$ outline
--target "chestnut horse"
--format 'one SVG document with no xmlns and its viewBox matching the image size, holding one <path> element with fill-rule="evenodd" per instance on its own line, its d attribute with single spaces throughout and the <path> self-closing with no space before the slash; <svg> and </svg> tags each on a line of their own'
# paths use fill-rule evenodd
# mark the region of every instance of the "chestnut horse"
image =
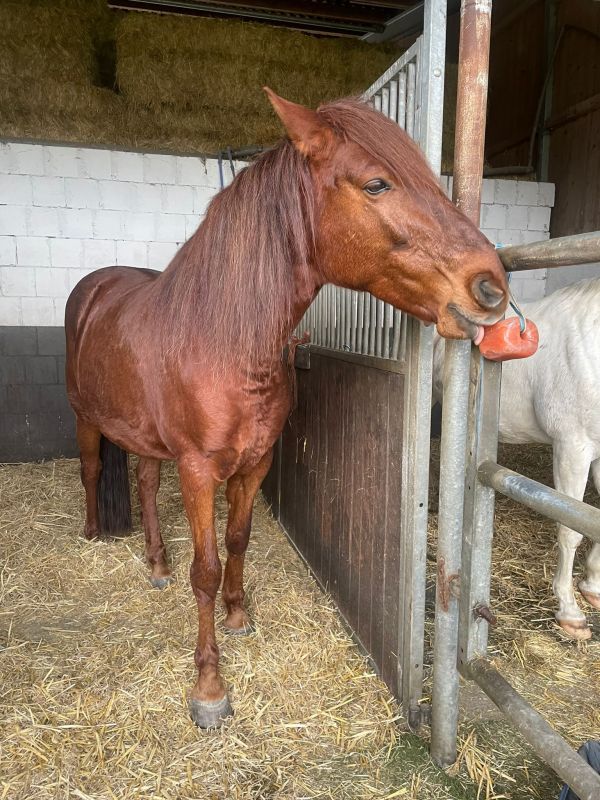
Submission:
<svg viewBox="0 0 600 800">
<path fill-rule="evenodd" d="M 442 336 L 473 339 L 481 326 L 494 323 L 502 316 L 508 299 L 504 270 L 488 240 L 447 199 L 418 149 L 397 125 L 359 101 L 347 100 L 324 105 L 316 112 L 282 99 L 267 89 L 270 100 L 287 132 L 287 138 L 237 175 L 234 181 L 211 201 L 204 221 L 163 273 L 123 266 L 101 269 L 84 278 L 71 293 L 66 310 L 68 396 L 76 415 L 86 507 L 85 537 L 92 539 L 101 533 L 99 515 L 108 489 L 118 499 L 119 485 L 111 481 L 114 446 L 139 456 L 137 478 L 152 585 L 162 588 L 171 575 L 158 524 L 156 504 L 161 460 L 176 460 L 194 547 L 190 578 L 198 609 L 199 625 L 195 661 L 199 675 L 189 698 L 190 715 L 199 727 L 217 727 L 232 711 L 219 671 L 214 622 L 215 601 L 222 574 L 214 528 L 215 491 L 225 480 L 229 512 L 226 534 L 227 557 L 222 588 L 228 632 L 243 633 L 252 629 L 244 604 L 242 576 L 254 498 L 271 464 L 272 450 L 290 411 L 289 374 L 281 355 L 286 341 L 320 288 L 326 283 L 367 291 L 426 322 L 436 323 Z"/>
</svg>

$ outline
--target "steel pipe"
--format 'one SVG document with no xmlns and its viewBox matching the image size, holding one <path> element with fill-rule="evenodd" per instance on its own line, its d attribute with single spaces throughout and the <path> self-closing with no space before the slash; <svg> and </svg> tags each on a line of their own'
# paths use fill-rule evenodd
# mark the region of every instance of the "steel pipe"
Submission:
<svg viewBox="0 0 600 800">
<path fill-rule="evenodd" d="M 598 800 L 600 796 L 600 777 L 567 743 L 548 723 L 503 677 L 486 658 L 477 658 L 464 665 L 463 671 L 465 676 L 474 680 L 508 718 L 541 759 L 545 761 L 570 787 L 579 796 L 580 800 Z"/>
<path fill-rule="evenodd" d="M 453 202 L 479 227 L 481 187 L 483 171 L 492 1 L 488 0 L 462 0 L 461 9 L 453 191 Z M 451 371 L 445 371 L 444 382 L 443 427 L 440 454 L 440 488 L 443 484 L 442 470 L 451 482 L 440 496 L 438 553 L 437 558 L 439 596 L 442 573 L 447 581 L 451 573 L 460 573 L 463 505 L 470 356 L 470 342 L 448 342 L 446 352 Z M 458 634 L 458 609 L 456 600 L 436 597 L 436 635 L 434 653 L 431 756 L 442 767 L 450 766 L 456 759 L 458 700 L 457 642 Z M 458 468 L 457 475 L 449 476 L 449 468 Z"/>
<path fill-rule="evenodd" d="M 528 244 L 503 247 L 497 251 L 506 271 L 510 272 L 541 268 L 551 268 L 600 262 L 600 231 L 557 238 Z"/>
<path fill-rule="evenodd" d="M 551 519 L 577 531 L 595 542 L 600 543 L 600 510 L 575 499 L 491 461 L 484 461 L 478 468 L 478 479 L 485 485 Z"/>
</svg>

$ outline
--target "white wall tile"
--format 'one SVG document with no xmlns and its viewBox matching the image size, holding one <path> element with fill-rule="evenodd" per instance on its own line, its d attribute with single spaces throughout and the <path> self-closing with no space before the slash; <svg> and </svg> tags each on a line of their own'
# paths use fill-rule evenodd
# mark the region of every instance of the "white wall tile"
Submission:
<svg viewBox="0 0 600 800">
<path fill-rule="evenodd" d="M 26 206 L 30 206 L 33 201 L 31 178 L 29 175 L 14 174 L 2 175 L 0 183 L 0 204 Z"/>
<path fill-rule="evenodd" d="M 52 267 L 71 268 L 78 268 L 82 266 L 83 262 L 83 244 L 85 240 L 79 239 L 54 238 L 49 240 L 50 252 L 50 262 Z"/>
<path fill-rule="evenodd" d="M 116 237 L 120 239 L 147 242 L 152 241 L 155 237 L 154 214 L 141 212 L 122 212 L 123 223 L 122 236 Z"/>
<path fill-rule="evenodd" d="M 84 241 L 84 259 L 83 264 L 84 268 L 95 269 L 102 267 L 111 266 L 116 264 L 116 244 L 114 240 L 93 239 Z"/>
<path fill-rule="evenodd" d="M 54 305 L 52 297 L 23 297 L 21 300 L 22 320 L 22 324 L 26 326 L 30 325 L 47 326 L 55 324 L 55 318 Z"/>
<path fill-rule="evenodd" d="M 506 228 L 514 230 L 526 230 L 528 222 L 528 207 L 516 205 L 512 205 L 507 208 L 506 219 Z"/>
<path fill-rule="evenodd" d="M 196 187 L 194 190 L 194 203 L 193 212 L 199 214 L 205 214 L 208 206 L 210 202 L 217 193 L 217 192 L 214 188 L 202 187 Z"/>
<path fill-rule="evenodd" d="M 44 172 L 46 175 L 66 178 L 69 177 L 75 178 L 79 175 L 78 162 L 78 153 L 77 149 L 73 147 L 55 146 L 44 146 L 43 150 L 44 166 Z"/>
<path fill-rule="evenodd" d="M 87 148 L 80 148 L 78 152 L 78 175 L 83 178 L 102 179 L 106 179 L 110 178 L 112 173 L 111 156 L 110 150 Z"/>
<path fill-rule="evenodd" d="M 1 145 L 0 156 L 0 172 L 4 174 L 44 175 L 44 165 L 43 152 L 39 145 L 34 145 L 18 143 L 6 143 Z"/>
<path fill-rule="evenodd" d="M 84 238 L 119 239 L 123 239 L 123 228 L 124 222 L 127 212 L 123 212 L 111 210 L 98 210 L 93 212 L 93 235 Z"/>
<path fill-rule="evenodd" d="M 62 207 L 66 205 L 65 190 L 65 181 L 63 177 L 40 176 L 31 176 L 33 200 L 33 204 L 40 206 Z"/>
<path fill-rule="evenodd" d="M 27 216 L 29 211 L 26 207 L 10 206 L 0 206 L 0 235 L 8 235 L 12 236 L 19 235 L 26 235 L 27 231 Z"/>
<path fill-rule="evenodd" d="M 0 325 L 13 326 L 17 326 L 22 324 L 21 313 L 21 298 L 17 297 L 4 297 L 0 296 Z"/>
<path fill-rule="evenodd" d="M 148 184 L 132 184 L 133 190 L 133 202 L 130 210 L 137 212 L 154 212 L 161 211 L 163 207 L 163 191 L 164 187 L 160 184 Z"/>
<path fill-rule="evenodd" d="M 132 181 L 141 182 L 144 180 L 143 173 L 143 155 L 140 153 L 113 151 L 111 154 L 111 166 L 112 176 L 116 179 L 122 181 Z"/>
<path fill-rule="evenodd" d="M 516 182 L 516 202 L 518 205 L 533 206 L 538 206 L 538 184 L 539 183 L 521 180 Z"/>
<path fill-rule="evenodd" d="M 103 180 L 98 182 L 100 198 L 100 203 L 102 208 L 112 210 L 135 210 L 135 202 L 134 185 L 128 182 L 113 180 Z"/>
<path fill-rule="evenodd" d="M 59 222 L 58 235 L 67 238 L 75 238 L 79 239 L 92 238 L 94 234 L 92 213 L 110 213 L 108 212 L 93 212 L 88 209 L 69 209 L 65 208 L 58 211 L 58 218 Z"/>
<path fill-rule="evenodd" d="M 203 218 L 200 214 L 185 215 L 185 240 L 189 239 L 197 230 Z"/>
<path fill-rule="evenodd" d="M 151 242 L 148 246 L 148 264 L 150 268 L 162 270 L 168 265 L 177 251 L 179 246 L 175 243 L 161 242 Z"/>
<path fill-rule="evenodd" d="M 555 200 L 555 185 L 551 183 L 539 183 L 539 205 L 542 206 L 553 207 Z"/>
<path fill-rule="evenodd" d="M 38 297 L 66 297 L 68 293 L 69 289 L 68 269 L 58 268 L 42 268 L 35 268 L 35 292 Z"/>
<path fill-rule="evenodd" d="M 27 267 L 35 267 L 50 266 L 50 239 L 43 237 L 16 237 L 17 265 Z"/>
<path fill-rule="evenodd" d="M 499 205 L 483 205 L 481 208 L 481 227 L 484 229 L 496 229 L 500 230 L 506 228 L 506 207 Z"/>
<path fill-rule="evenodd" d="M 59 223 L 58 210 L 55 208 L 39 207 L 33 206 L 27 210 L 27 233 L 31 236 L 55 236 L 59 228 Z"/>
<path fill-rule="evenodd" d="M 148 267 L 148 258 L 147 254 L 148 246 L 146 242 L 130 241 L 116 241 L 116 263 L 120 265 L 140 267 Z"/>
<path fill-rule="evenodd" d="M 203 186 L 210 185 L 210 183 L 205 160 L 198 157 L 176 157 L 176 175 L 178 184 L 194 186 Z"/>
<path fill-rule="evenodd" d="M 171 156 L 155 154 L 144 154 L 143 159 L 144 181 L 151 183 L 172 184 L 176 183 L 177 178 L 176 165 L 175 159 Z"/>
<path fill-rule="evenodd" d="M 155 215 L 156 222 L 155 237 L 148 237 L 160 242 L 174 242 L 172 241 L 183 242 L 185 239 L 185 216 L 180 214 L 169 214 L 164 213 Z"/>
<path fill-rule="evenodd" d="M 189 214 L 194 213 L 194 189 L 189 186 L 170 186 L 168 185 L 163 187 L 163 201 L 162 210 L 168 213 Z"/>
<path fill-rule="evenodd" d="M 549 232 L 551 209 L 546 207 L 530 207 L 528 210 L 528 229 L 534 231 L 538 231 Z"/>
<path fill-rule="evenodd" d="M 66 203 L 69 208 L 94 209 L 101 208 L 100 194 L 98 182 L 94 180 L 83 178 L 67 178 L 65 181 L 65 187 Z"/>
<path fill-rule="evenodd" d="M 0 265 L 12 265 L 16 264 L 16 237 L 12 236 L 0 236 Z"/>
<path fill-rule="evenodd" d="M 35 296 L 36 292 L 34 274 L 33 268 L 14 269 L 16 268 L 9 266 L 7 267 L 0 267 L 0 293 L 4 296 L 20 297 L 27 296 Z"/>
<path fill-rule="evenodd" d="M 516 184 L 514 180 L 495 180 L 494 199 L 494 204 L 511 205 L 515 203 L 516 199 Z"/>
</svg>

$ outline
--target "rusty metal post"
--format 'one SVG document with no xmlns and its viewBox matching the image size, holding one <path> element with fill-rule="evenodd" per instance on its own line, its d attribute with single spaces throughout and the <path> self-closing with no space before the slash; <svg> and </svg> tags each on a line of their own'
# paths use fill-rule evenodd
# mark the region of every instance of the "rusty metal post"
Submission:
<svg viewBox="0 0 600 800">
<path fill-rule="evenodd" d="M 466 420 L 468 412 L 468 376 L 471 346 L 469 342 L 449 341 L 446 346 L 446 361 L 440 459 L 440 496 L 438 546 L 438 575 L 432 706 L 432 757 L 439 766 L 446 767 L 455 761 L 458 718 L 458 673 L 457 669 L 458 601 L 440 586 L 440 577 L 460 571 L 463 506 L 463 485 L 466 445 L 466 426 L 457 424 L 459 420 Z M 479 227 L 480 200 L 483 168 L 492 0 L 461 0 L 461 15 L 454 165 L 453 202 Z M 457 469 L 461 471 L 442 487 L 444 476 Z"/>
</svg>

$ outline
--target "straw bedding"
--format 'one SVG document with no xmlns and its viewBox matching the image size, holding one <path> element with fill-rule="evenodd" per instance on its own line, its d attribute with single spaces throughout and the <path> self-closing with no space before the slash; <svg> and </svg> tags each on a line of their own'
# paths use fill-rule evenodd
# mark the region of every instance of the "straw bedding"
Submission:
<svg viewBox="0 0 600 800">
<path fill-rule="evenodd" d="M 220 732 L 208 734 L 196 730 L 187 717 L 184 694 L 193 683 L 196 610 L 187 579 L 191 548 L 175 471 L 166 464 L 159 500 L 161 522 L 178 582 L 162 593 L 151 589 L 147 581 L 141 530 L 123 541 L 89 543 L 80 538 L 83 508 L 76 461 L 0 466 L 0 798 L 156 799 L 369 798 L 546 798 L 555 796 L 558 782 L 474 688 L 464 687 L 459 764 L 444 775 L 428 762 L 425 740 L 408 734 L 393 699 L 348 638 L 328 598 L 321 594 L 260 500 L 257 504 L 247 570 L 248 603 L 258 631 L 245 639 L 218 634 L 224 678 L 231 689 L 236 715 Z M 582 646 L 568 642 L 554 624 L 550 581 L 554 564 L 553 527 L 499 499 L 492 603 L 500 621 L 492 637 L 492 653 L 502 671 L 574 745 L 600 734 L 599 615 L 589 613 L 596 637 Z M 549 453 L 533 448 L 523 461 L 507 455 L 502 460 L 536 477 L 548 479 Z M 227 513 L 222 495 L 216 508 L 221 541 Z"/>
</svg>

